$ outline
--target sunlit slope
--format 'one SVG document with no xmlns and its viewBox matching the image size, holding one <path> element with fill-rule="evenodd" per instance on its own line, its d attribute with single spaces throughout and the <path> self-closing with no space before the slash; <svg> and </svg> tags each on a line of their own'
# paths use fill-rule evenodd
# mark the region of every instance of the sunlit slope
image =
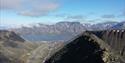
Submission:
<svg viewBox="0 0 125 63">
<path fill-rule="evenodd" d="M 25 62 L 27 57 L 28 57 L 27 53 L 29 53 L 29 52 L 37 47 L 35 44 L 28 42 L 27 42 L 19 36 L 13 32 L 11 31 L 1 30 L 0 33 L 0 63 L 24 63 Z"/>
</svg>

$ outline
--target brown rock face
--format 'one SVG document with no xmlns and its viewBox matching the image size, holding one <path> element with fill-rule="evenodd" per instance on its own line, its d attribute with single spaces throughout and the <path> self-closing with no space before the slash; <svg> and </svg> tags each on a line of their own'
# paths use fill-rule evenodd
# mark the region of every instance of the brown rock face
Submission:
<svg viewBox="0 0 125 63">
<path fill-rule="evenodd" d="M 125 47 L 121 46 L 122 47 L 115 45 L 118 44 L 120 42 L 121 44 L 122 45 L 124 44 L 122 43 L 121 42 L 124 42 L 125 37 L 124 36 L 124 31 L 121 32 L 121 31 L 114 32 L 113 30 L 110 31 L 98 31 L 94 32 L 96 31 L 85 32 L 81 34 L 74 39 L 68 44 L 66 45 L 52 56 L 51 57 L 47 59 L 45 63 L 125 63 L 125 60 L 121 55 L 125 56 L 124 55 L 124 48 Z M 118 51 L 122 50 L 120 54 L 117 54 L 113 51 L 116 51 L 118 46 L 119 47 Z M 111 43 L 109 42 L 114 43 L 113 45 L 109 44 Z M 111 40 L 111 36 L 112 38 L 114 40 Z M 113 47 L 114 47 L 115 47 L 114 50 Z M 112 48 L 113 50 L 112 52 Z M 109 35 L 110 34 L 112 35 Z"/>
</svg>

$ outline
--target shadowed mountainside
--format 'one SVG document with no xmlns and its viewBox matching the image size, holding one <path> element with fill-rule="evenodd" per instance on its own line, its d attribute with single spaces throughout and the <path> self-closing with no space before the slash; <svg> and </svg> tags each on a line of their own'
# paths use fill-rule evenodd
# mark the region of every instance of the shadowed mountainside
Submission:
<svg viewBox="0 0 125 63">
<path fill-rule="evenodd" d="M 123 45 L 125 44 L 120 42 L 123 42 L 125 38 L 125 36 L 121 38 L 118 36 L 121 32 L 122 33 L 124 33 L 123 31 L 119 31 L 120 33 L 119 33 L 116 32 L 112 34 L 111 32 L 114 30 L 111 30 L 109 34 L 109 31 L 93 31 L 85 32 L 79 35 L 69 43 L 66 45 L 52 56 L 48 59 L 47 59 L 45 63 L 125 63 L 125 59 L 122 56 L 124 52 L 124 47 L 122 46 L 118 48 L 121 48 L 122 50 L 122 55 L 115 53 L 117 50 L 118 49 L 112 49 L 115 47 L 117 48 L 118 46 L 117 47 L 116 43 L 122 43 L 120 44 Z M 113 45 L 112 47 L 109 43 L 107 43 L 108 41 L 114 44 Z M 110 40 L 112 39 L 107 37 L 112 37 L 113 40 Z M 121 41 L 117 40 L 114 39 L 121 39 Z M 107 32 L 106 35 L 105 37 L 105 32 Z M 121 34 L 120 36 L 124 35 L 125 34 Z M 115 36 L 114 34 L 119 34 Z"/>
</svg>

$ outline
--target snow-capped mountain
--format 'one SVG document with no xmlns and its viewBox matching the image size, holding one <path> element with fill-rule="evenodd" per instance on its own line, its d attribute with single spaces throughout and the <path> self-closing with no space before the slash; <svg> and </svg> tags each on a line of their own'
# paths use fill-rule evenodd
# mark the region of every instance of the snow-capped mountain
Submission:
<svg viewBox="0 0 125 63">
<path fill-rule="evenodd" d="M 125 29 L 125 21 L 121 22 L 111 27 L 111 29 Z"/>
<path fill-rule="evenodd" d="M 32 26 L 32 24 L 25 26 L 20 27 L 22 28 L 17 28 L 13 29 L 14 31 L 20 34 L 25 34 L 23 35 L 28 34 L 62 34 L 67 33 L 65 34 L 69 33 L 68 34 L 70 33 L 73 34 L 77 34 L 82 32 L 86 30 L 105 30 L 110 28 L 116 25 L 118 23 L 116 22 L 108 22 L 95 24 L 91 25 L 93 24 L 89 24 L 77 22 L 58 22 L 58 23 L 51 25 L 47 25 L 39 23 L 37 24 L 33 24 Z"/>
<path fill-rule="evenodd" d="M 117 22 L 107 22 L 103 23 L 91 24 L 86 23 L 74 22 L 58 22 L 58 23 L 50 25 L 39 23 L 27 25 L 26 26 L 24 25 L 18 28 L 11 28 L 10 30 L 14 31 L 19 34 L 25 38 L 28 38 L 30 40 L 60 40 L 69 39 L 78 34 L 83 32 L 87 30 L 93 31 L 94 29 L 94 31 L 99 30 L 105 30 L 110 29 L 115 26 L 116 30 L 118 28 L 124 27 L 123 28 L 125 27 L 121 26 L 122 27 L 116 27 L 116 25 L 119 26 L 118 25 L 120 26 L 120 23 Z M 123 24 L 123 22 L 121 23 L 122 24 Z"/>
</svg>

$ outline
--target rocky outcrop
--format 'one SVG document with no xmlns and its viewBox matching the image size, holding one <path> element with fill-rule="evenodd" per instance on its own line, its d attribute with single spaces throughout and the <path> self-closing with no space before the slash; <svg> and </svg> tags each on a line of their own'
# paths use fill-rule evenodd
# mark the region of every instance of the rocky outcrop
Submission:
<svg viewBox="0 0 125 63">
<path fill-rule="evenodd" d="M 89 32 L 85 32 L 81 34 L 74 39 L 68 44 L 66 45 L 52 56 L 51 57 L 47 59 L 45 63 L 124 63 L 124 59 L 120 57 L 120 56 L 116 54 L 112 51 L 111 52 L 112 47 L 111 49 L 110 46 L 101 39 L 96 36 L 95 34 Z"/>
</svg>

